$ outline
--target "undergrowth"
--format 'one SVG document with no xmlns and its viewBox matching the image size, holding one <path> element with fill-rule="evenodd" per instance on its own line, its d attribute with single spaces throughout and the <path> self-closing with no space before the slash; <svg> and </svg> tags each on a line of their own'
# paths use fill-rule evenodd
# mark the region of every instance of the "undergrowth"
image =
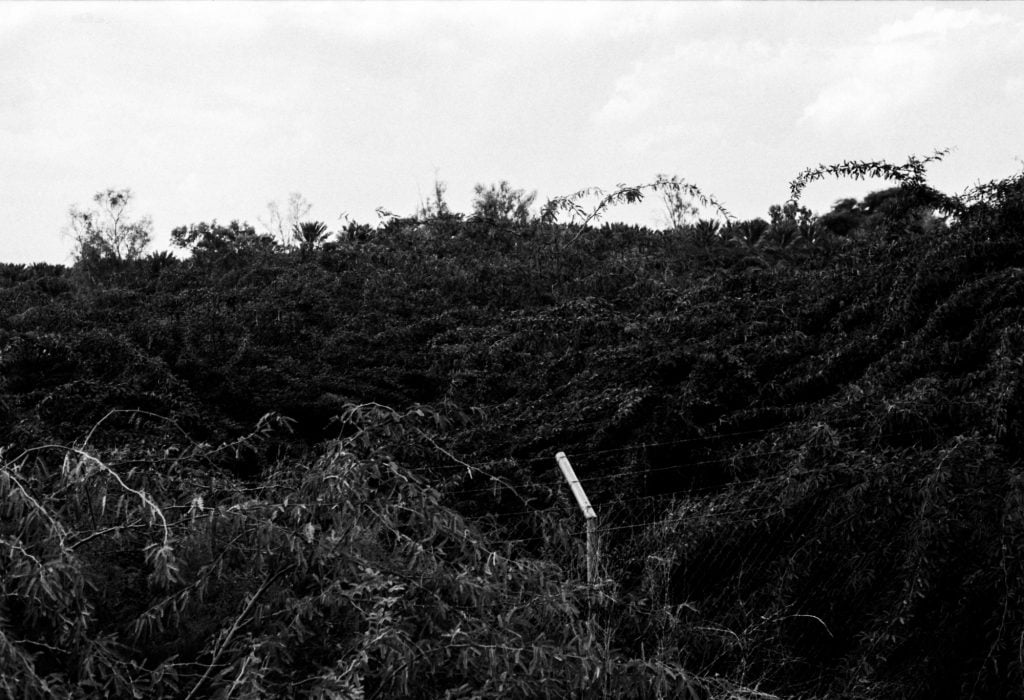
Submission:
<svg viewBox="0 0 1024 700">
<path fill-rule="evenodd" d="M 947 152 L 903 162 L 851 161 L 808 169 L 790 184 L 791 201 L 771 210 L 771 220 L 733 221 L 720 203 L 678 177 L 607 192 L 589 189 L 550 201 L 544 219 L 523 225 L 458 219 L 397 220 L 291 250 L 234 245 L 193 249 L 192 259 L 0 270 L 0 428 L 4 433 L 0 529 L 0 686 L 6 696 L 273 697 L 761 697 L 1023 697 L 1024 496 L 1020 455 L 1024 432 L 1024 175 L 946 195 L 928 186 L 924 170 Z M 723 218 L 659 231 L 595 223 L 611 208 L 659 192 L 704 204 Z M 582 525 L 553 463 L 556 451 L 568 453 L 600 516 L 600 575 L 593 585 L 582 584 Z M 825 177 L 881 177 L 894 186 L 815 218 L 798 203 L 805 187 Z"/>
<path fill-rule="evenodd" d="M 441 504 L 439 491 L 377 449 L 361 449 L 363 430 L 345 440 L 326 443 L 306 460 L 278 464 L 255 483 L 211 472 L 204 458 L 217 448 L 107 453 L 84 446 L 47 446 L 5 461 L 0 472 L 3 532 L 0 623 L 0 689 L 5 697 L 308 697 L 325 698 L 550 697 L 766 697 L 717 679 L 694 676 L 676 661 L 686 637 L 680 629 L 658 630 L 653 620 L 672 618 L 667 607 L 649 606 L 609 587 L 593 590 L 571 577 L 555 562 L 520 556 Z M 621 622 L 649 616 L 652 621 L 641 630 Z"/>
</svg>

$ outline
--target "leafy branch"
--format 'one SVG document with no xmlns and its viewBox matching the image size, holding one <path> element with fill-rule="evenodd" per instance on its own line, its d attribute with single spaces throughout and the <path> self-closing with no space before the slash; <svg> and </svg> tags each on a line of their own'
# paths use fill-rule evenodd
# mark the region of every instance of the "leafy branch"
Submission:
<svg viewBox="0 0 1024 700">
<path fill-rule="evenodd" d="M 699 202 L 701 206 L 713 209 L 719 216 L 731 221 L 733 216 L 714 196 L 705 194 L 696 186 L 678 177 L 659 174 L 654 182 L 640 185 L 618 184 L 615 190 L 608 192 L 598 187 L 588 187 L 568 195 L 560 196 L 549 199 L 541 210 L 541 222 L 552 224 L 556 222 L 560 214 L 569 214 L 572 221 L 580 221 L 575 225 L 576 231 L 570 241 L 576 240 L 591 223 L 600 220 L 608 208 L 618 205 L 639 203 L 643 201 L 647 193 L 668 193 Z M 582 205 L 581 200 L 595 196 L 600 198 L 597 204 L 589 211 Z"/>
<path fill-rule="evenodd" d="M 936 149 L 931 155 L 921 158 L 911 154 L 905 163 L 895 164 L 886 160 L 862 161 L 848 160 L 829 165 L 821 164 L 803 171 L 789 183 L 790 202 L 798 203 L 805 189 L 811 183 L 822 180 L 829 176 L 857 180 L 876 178 L 899 183 L 900 185 L 928 191 L 936 195 L 943 205 L 957 207 L 954 200 L 927 187 L 925 174 L 928 164 L 942 161 L 953 149 Z"/>
</svg>

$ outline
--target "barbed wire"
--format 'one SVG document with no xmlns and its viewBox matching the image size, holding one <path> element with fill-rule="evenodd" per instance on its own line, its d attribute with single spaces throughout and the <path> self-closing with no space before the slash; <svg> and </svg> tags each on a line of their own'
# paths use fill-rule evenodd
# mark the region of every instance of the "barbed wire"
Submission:
<svg viewBox="0 0 1024 700">
<path fill-rule="evenodd" d="M 589 450 L 573 450 L 569 456 L 576 458 L 596 456 L 661 447 L 710 442 L 729 438 L 771 433 L 804 424 L 800 421 L 793 421 L 778 426 L 724 433 L 717 433 L 701 436 L 632 444 L 620 447 Z M 534 457 L 505 457 L 477 462 L 468 462 L 458 465 L 440 465 L 421 467 L 407 467 L 411 472 L 433 472 L 471 468 L 481 470 L 487 467 L 505 464 L 525 464 L 553 460 L 554 456 L 538 456 Z M 827 422 L 823 421 L 806 427 L 812 428 L 819 424 L 829 428 L 843 428 L 863 422 L 858 419 L 845 419 L 841 421 Z M 515 444 L 513 441 L 505 444 Z"/>
<path fill-rule="evenodd" d="M 825 473 L 832 473 L 836 470 L 830 466 L 816 469 L 804 470 L 796 473 L 788 472 L 771 476 L 740 480 L 729 481 L 719 485 L 694 487 L 685 487 L 659 493 L 627 497 L 618 497 L 613 501 L 602 504 L 592 504 L 596 512 L 601 513 L 603 508 L 618 507 L 643 501 L 665 501 L 680 496 L 691 496 L 698 497 L 713 493 L 717 494 L 730 492 L 738 487 L 782 481 Z M 497 513 L 492 515 L 504 517 L 533 514 L 540 514 L 564 510 L 576 510 L 576 506 L 567 500 L 565 503 L 537 508 Z M 676 465 L 667 468 L 681 468 L 689 465 Z"/>
<path fill-rule="evenodd" d="M 574 450 L 566 455 L 572 458 L 578 458 L 659 447 L 663 447 L 700 442 L 707 442 L 721 438 L 771 432 L 777 429 L 767 428 L 762 430 L 741 432 L 654 442 L 647 442 L 605 449 L 587 450 Z M 472 475 L 472 470 L 477 470 L 485 476 L 484 468 L 501 465 L 518 466 L 554 461 L 554 454 L 530 457 L 504 457 L 482 462 L 472 462 L 459 465 L 440 465 L 429 467 L 408 467 L 404 468 L 413 473 L 434 473 L 438 472 L 466 470 Z M 773 452 L 767 451 L 716 458 L 712 460 L 687 463 L 691 465 L 705 465 L 728 462 L 737 458 L 747 458 L 760 455 L 802 449 L 802 446 L 787 448 Z M 907 435 L 936 432 L 931 428 L 921 428 L 913 430 L 886 434 L 872 437 L 874 439 L 889 439 Z M 845 445 L 870 439 L 870 437 L 849 437 L 830 444 Z M 580 481 L 601 479 L 606 477 L 584 477 Z M 657 471 L 657 469 L 615 473 L 617 475 L 643 471 Z M 829 428 L 837 427 L 830 424 L 823 424 Z M 675 469 L 674 466 L 659 469 Z M 481 492 L 491 489 L 480 489 Z"/>
<path fill-rule="evenodd" d="M 591 531 L 601 536 L 639 531 L 639 537 L 649 536 L 661 529 L 689 522 L 763 522 L 765 514 L 773 511 L 783 514 L 794 505 L 775 501 L 763 505 L 753 504 L 721 509 L 706 501 L 707 496 L 726 495 L 748 486 L 799 479 L 838 470 L 834 464 L 814 469 L 807 469 L 695 487 L 684 487 L 653 494 L 621 497 L 597 506 L 604 522 Z M 558 503 L 537 508 L 529 507 L 509 512 L 489 514 L 489 518 L 512 521 L 487 524 L 490 532 L 480 532 L 476 535 L 485 546 L 524 546 L 536 543 L 558 547 L 569 545 L 586 534 L 584 527 L 566 527 L 564 522 L 544 517 L 574 510 L 565 492 L 549 488 L 546 497 L 560 499 Z M 821 421 L 812 424 L 796 421 L 772 427 L 633 444 L 614 448 L 572 451 L 574 460 L 662 447 L 689 444 L 709 445 L 722 440 L 770 434 L 799 426 L 809 429 L 838 430 L 857 423 L 851 421 Z M 729 456 L 654 467 L 644 465 L 603 475 L 583 476 L 580 483 L 613 482 L 617 479 L 711 465 L 736 465 L 745 461 L 789 454 L 798 455 L 810 447 L 806 444 L 787 448 L 741 452 Z M 485 466 L 501 464 L 516 465 L 554 461 L 553 455 L 523 459 L 509 458 L 426 467 L 402 468 L 412 473 L 466 469 L 472 477 L 474 468 L 492 480 L 497 477 L 481 472 Z M 851 436 L 827 439 L 811 448 L 840 449 L 874 440 L 937 432 L 930 427 L 872 436 Z M 748 545 L 738 565 L 741 570 L 760 565 L 770 557 L 771 547 L 761 540 L 748 540 Z M 512 484 L 496 482 L 485 488 L 456 490 L 444 494 L 456 497 L 510 489 L 528 506 L 533 494 L 524 498 Z M 795 520 L 787 520 L 784 530 L 776 535 L 787 537 L 801 530 L 814 513 L 815 508 L 808 508 Z M 259 504 L 268 507 L 334 508 L 348 502 L 316 500 L 305 503 Z M 680 515 L 676 505 L 688 497 L 705 500 L 691 512 Z M 725 548 L 713 548 L 712 558 L 705 561 L 707 569 L 715 566 L 719 558 L 725 556 Z M 267 498 L 267 485 L 261 485 L 251 489 L 244 487 L 238 490 Z M 527 537 L 508 537 L 498 533 L 527 529 L 537 533 Z M 635 522 L 621 523 L 618 519 L 632 517 Z M 552 469 L 552 488 L 559 480 Z M 169 506 L 170 510 L 184 509 L 186 506 Z M 451 458 L 459 459 L 446 450 L 441 451 Z M 479 518 L 482 526 L 487 518 Z"/>
<path fill-rule="evenodd" d="M 612 474 L 607 474 L 581 477 L 577 479 L 582 483 L 605 481 L 631 475 L 656 473 L 700 466 L 708 466 L 716 464 L 734 464 L 738 461 L 788 453 L 796 454 L 806 449 L 806 445 L 795 447 L 734 455 L 727 457 L 693 461 L 658 467 L 618 471 Z M 825 443 L 821 447 L 843 448 L 864 442 L 861 438 L 851 437 Z M 928 427 L 914 430 L 891 433 L 887 437 L 899 437 L 914 434 L 933 432 Z M 496 486 L 474 489 L 463 489 L 456 492 L 460 495 L 493 492 Z M 771 477 L 765 477 L 749 480 L 750 483 L 767 479 L 784 478 L 785 474 Z M 826 467 L 819 470 L 806 470 L 800 473 L 817 473 L 830 470 Z M 554 461 L 553 457 L 534 458 L 528 461 Z M 591 454 L 586 452 L 573 454 L 574 458 Z M 551 481 L 558 482 L 557 476 L 553 471 Z M 728 486 L 730 482 L 726 482 L 722 487 Z"/>
<path fill-rule="evenodd" d="M 582 452 L 575 451 L 576 455 L 589 454 L 599 454 L 605 452 L 613 452 L 632 449 L 642 446 L 646 447 L 673 444 L 678 444 L 768 433 L 803 424 L 803 419 L 788 421 L 775 426 L 762 428 L 704 435 L 667 442 L 647 443 L 619 448 L 612 448 Z M 597 427 L 607 428 L 609 418 L 604 419 L 571 424 L 573 430 Z M 489 447 L 493 449 L 514 446 L 522 444 L 522 438 L 512 438 L 512 439 L 495 443 L 490 441 Z M 854 418 L 845 418 L 840 421 L 836 421 L 828 424 L 833 425 L 856 424 L 862 420 Z M 508 458 L 498 458 L 481 464 L 485 464 L 491 461 L 498 462 Z"/>
</svg>

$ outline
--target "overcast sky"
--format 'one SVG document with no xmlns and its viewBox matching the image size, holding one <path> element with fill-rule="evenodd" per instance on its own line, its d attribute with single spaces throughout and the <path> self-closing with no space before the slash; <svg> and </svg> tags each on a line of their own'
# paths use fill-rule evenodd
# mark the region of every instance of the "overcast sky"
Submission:
<svg viewBox="0 0 1024 700">
<path fill-rule="evenodd" d="M 788 181 L 807 166 L 847 159 L 903 159 L 946 146 L 958 149 L 931 170 L 933 184 L 948 192 L 1020 171 L 1024 147 L 1024 3 L 613 3 L 609 2 L 283 3 L 83 3 L 2 2 L 0 11 L 0 262 L 70 262 L 71 241 L 61 235 L 69 207 L 108 187 L 133 189 L 136 212 L 153 218 L 156 248 L 165 247 L 172 227 L 201 221 L 243 219 L 255 224 L 270 202 L 300 191 L 315 206 L 309 216 L 337 228 L 341 212 L 374 224 L 378 205 L 408 215 L 430 193 L 435 176 L 447 183 L 450 207 L 468 212 L 475 183 L 507 179 L 516 187 L 539 190 L 539 200 L 590 186 L 649 183 L 658 173 L 678 175 L 714 195 L 742 219 L 765 215 L 769 205 L 786 200 Z M 812 185 L 805 202 L 819 213 L 842 195 L 861 195 L 878 185 L 845 182 Z M 658 225 L 663 218 L 654 206 L 614 210 L 612 218 Z"/>
</svg>

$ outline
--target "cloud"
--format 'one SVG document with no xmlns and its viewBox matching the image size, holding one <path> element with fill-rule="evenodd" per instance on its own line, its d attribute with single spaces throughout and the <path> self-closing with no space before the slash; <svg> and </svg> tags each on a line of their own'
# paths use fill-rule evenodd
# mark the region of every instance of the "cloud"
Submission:
<svg viewBox="0 0 1024 700">
<path fill-rule="evenodd" d="M 950 33 L 970 27 L 998 25 L 1006 20 L 1002 15 L 985 14 L 975 8 L 967 11 L 950 8 L 937 9 L 932 6 L 918 10 L 909 20 L 899 20 L 882 26 L 872 39 L 878 42 L 888 42 L 926 37 L 935 38 L 944 38 Z"/>
<path fill-rule="evenodd" d="M 629 130 L 635 142 L 643 142 L 636 131 L 649 132 L 648 143 L 652 146 L 689 135 L 707 139 L 730 132 L 759 133 L 777 128 L 786 121 L 780 117 L 791 112 L 793 97 L 807 92 L 807 78 L 798 71 L 803 63 L 812 59 L 813 51 L 794 47 L 781 41 L 709 39 L 677 42 L 671 50 L 635 63 L 631 70 L 616 79 L 610 95 L 592 116 L 591 121 L 597 131 Z"/>
<path fill-rule="evenodd" d="M 876 125 L 907 109 L 930 93 L 938 58 L 933 50 L 914 44 L 886 44 L 854 48 L 841 56 L 836 63 L 846 67 L 836 70 L 844 75 L 823 88 L 815 99 L 804 108 L 799 122 L 819 129 L 854 128 Z"/>
<path fill-rule="evenodd" d="M 603 125 L 637 121 L 659 102 L 666 71 L 666 66 L 649 67 L 641 63 L 636 65 L 631 72 L 618 78 L 615 82 L 612 95 L 593 117 L 595 123 Z"/>
<path fill-rule="evenodd" d="M 917 11 L 909 18 L 887 23 L 861 41 L 854 41 L 834 52 L 824 67 L 825 83 L 802 111 L 799 123 L 823 134 L 838 131 L 863 133 L 912 114 L 929 118 L 936 109 L 948 109 L 954 96 L 962 95 L 998 78 L 1009 66 L 1004 63 L 1006 51 L 1016 59 L 1012 65 L 1020 65 L 1019 41 L 1010 40 L 1012 33 L 1020 30 L 1001 15 L 987 14 L 976 9 L 966 10 L 927 7 Z M 976 84 L 959 84 L 957 78 L 968 80 Z"/>
</svg>

